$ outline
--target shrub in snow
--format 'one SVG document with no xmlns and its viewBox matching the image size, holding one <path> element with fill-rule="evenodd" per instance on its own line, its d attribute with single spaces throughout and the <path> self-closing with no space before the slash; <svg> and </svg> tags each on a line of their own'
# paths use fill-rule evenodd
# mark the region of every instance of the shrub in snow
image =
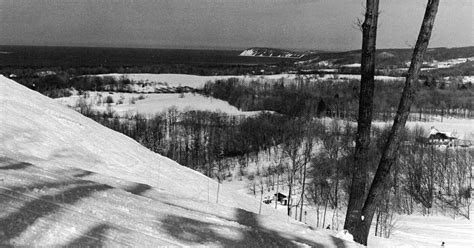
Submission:
<svg viewBox="0 0 474 248">
<path fill-rule="evenodd" d="M 114 101 L 112 97 L 111 96 L 107 96 L 106 99 L 105 103 L 106 102 L 108 104 L 114 103 Z"/>
</svg>

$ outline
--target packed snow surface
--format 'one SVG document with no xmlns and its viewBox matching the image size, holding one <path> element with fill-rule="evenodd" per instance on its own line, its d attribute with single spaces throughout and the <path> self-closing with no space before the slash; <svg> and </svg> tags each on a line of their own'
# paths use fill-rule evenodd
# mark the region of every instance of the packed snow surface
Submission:
<svg viewBox="0 0 474 248">
<path fill-rule="evenodd" d="M 303 224 L 289 219 L 269 206 L 262 206 L 262 214 L 258 216 L 259 201 L 247 195 L 232 191 L 224 185 L 220 186 L 217 200 L 217 183 L 201 174 L 148 150 L 130 138 L 106 128 L 49 98 L 28 89 L 0 75 L 0 210 L 0 246 L 43 246 L 100 247 L 214 246 L 223 247 L 235 246 L 244 247 L 359 247 L 354 243 L 340 239 L 323 230 L 314 230 Z"/>
</svg>

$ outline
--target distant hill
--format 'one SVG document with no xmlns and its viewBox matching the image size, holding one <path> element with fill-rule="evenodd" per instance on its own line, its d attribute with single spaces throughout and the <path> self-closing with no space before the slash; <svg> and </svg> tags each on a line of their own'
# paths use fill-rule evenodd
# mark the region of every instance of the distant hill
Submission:
<svg viewBox="0 0 474 248">
<path fill-rule="evenodd" d="M 360 63 L 360 50 L 351 50 L 353 51 L 335 52 L 309 52 L 299 53 L 304 55 L 299 58 L 295 64 L 309 66 L 326 66 L 331 65 L 336 67 L 349 64 Z M 474 57 L 474 46 L 469 47 L 449 48 L 442 47 L 429 49 L 424 57 L 424 60 L 427 64 L 444 62 L 453 64 L 452 60 L 466 61 L 473 57 Z M 405 67 L 408 62 L 410 61 L 413 50 L 409 48 L 404 49 L 377 49 L 376 54 L 376 64 L 378 68 L 383 68 L 396 66 L 397 67 Z"/>
<path fill-rule="evenodd" d="M 239 56 L 243 56 L 264 57 L 270 57 L 287 58 L 291 58 L 298 59 L 303 57 L 306 53 L 304 52 L 299 52 L 287 50 L 271 48 L 260 48 L 254 47 L 256 48 L 251 48 L 247 49 L 242 52 L 241 52 Z"/>
</svg>

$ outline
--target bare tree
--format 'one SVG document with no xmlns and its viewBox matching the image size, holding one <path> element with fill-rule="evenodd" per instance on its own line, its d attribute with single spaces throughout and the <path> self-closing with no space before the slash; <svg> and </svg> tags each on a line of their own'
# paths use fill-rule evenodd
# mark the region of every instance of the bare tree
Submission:
<svg viewBox="0 0 474 248">
<path fill-rule="evenodd" d="M 344 228 L 351 233 L 355 233 L 360 226 L 360 222 L 361 211 L 363 206 L 366 193 L 367 183 L 367 165 L 370 142 L 370 133 L 372 120 L 373 110 L 375 63 L 376 40 L 379 5 L 379 0 L 367 0 L 366 5 L 365 20 L 361 26 L 363 35 L 362 44 L 361 69 L 361 78 L 360 87 L 358 124 L 356 138 L 356 145 L 354 157 L 354 162 L 352 180 Z"/>
<path fill-rule="evenodd" d="M 305 137 L 304 147 L 302 157 L 303 162 L 302 160 L 301 175 L 302 173 L 301 180 L 301 184 L 302 186 L 300 198 L 300 214 L 299 219 L 300 223 L 302 221 L 305 192 L 306 181 L 307 173 L 307 167 L 310 162 L 312 158 L 313 146 L 314 141 L 313 138 L 313 134 L 314 130 L 307 130 Z"/>
<path fill-rule="evenodd" d="M 385 185 L 390 174 L 391 167 L 396 161 L 396 155 L 399 148 L 403 131 L 412 105 L 415 99 L 416 93 L 416 85 L 425 52 L 426 52 L 432 31 L 439 4 L 439 0 L 428 0 L 425 13 L 420 31 L 413 54 L 409 70 L 406 78 L 405 85 L 392 128 L 382 151 L 382 156 L 361 213 L 359 223 L 356 224 L 357 228 L 352 233 L 356 242 L 367 245 L 367 239 L 374 214 L 376 210 L 378 202 L 382 199 L 383 195 L 387 189 Z"/>
</svg>

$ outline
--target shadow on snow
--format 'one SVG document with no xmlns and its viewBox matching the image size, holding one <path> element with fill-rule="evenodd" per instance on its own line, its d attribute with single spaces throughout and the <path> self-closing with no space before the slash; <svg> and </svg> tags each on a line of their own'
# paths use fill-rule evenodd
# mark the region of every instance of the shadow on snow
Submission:
<svg viewBox="0 0 474 248">
<path fill-rule="evenodd" d="M 84 234 L 80 237 L 72 241 L 65 246 L 66 247 L 103 247 L 104 245 L 105 238 L 108 230 L 113 229 L 113 227 L 109 225 L 105 224 L 99 224 L 90 229 L 89 230 L 88 232 Z"/>
<path fill-rule="evenodd" d="M 260 225 L 256 214 L 239 209 L 236 209 L 235 220 L 241 226 L 217 224 L 175 215 L 169 215 L 163 220 L 158 221 L 162 223 L 160 227 L 165 229 L 168 234 L 174 238 L 188 245 L 214 245 L 216 241 L 221 245 L 225 247 L 298 247 L 304 244 L 314 247 L 320 248 L 324 247 L 324 245 L 308 240 L 297 237 L 284 237 L 278 232 L 264 228 Z M 221 233 L 223 232 L 230 233 L 237 233 L 238 238 L 234 239 Z"/>
<path fill-rule="evenodd" d="M 24 205 L 14 212 L 7 215 L 7 216 L 0 219 L 0 227 L 3 228 L 0 239 L 0 244 L 8 244 L 8 241 L 17 237 L 26 230 L 30 226 L 34 224 L 38 219 L 52 214 L 61 209 L 61 206 L 49 201 L 52 199 L 61 199 L 64 204 L 73 204 L 82 198 L 87 197 L 95 192 L 100 191 L 108 190 L 112 188 L 111 186 L 100 184 L 90 184 L 88 185 L 77 185 L 70 189 L 66 190 L 54 195 L 49 195 L 43 196 L 25 203 Z"/>
</svg>

